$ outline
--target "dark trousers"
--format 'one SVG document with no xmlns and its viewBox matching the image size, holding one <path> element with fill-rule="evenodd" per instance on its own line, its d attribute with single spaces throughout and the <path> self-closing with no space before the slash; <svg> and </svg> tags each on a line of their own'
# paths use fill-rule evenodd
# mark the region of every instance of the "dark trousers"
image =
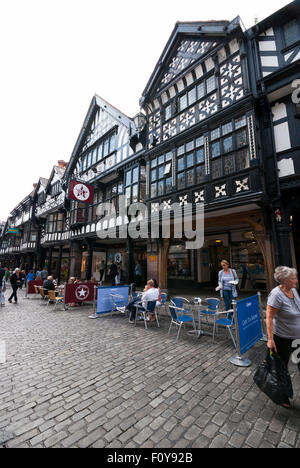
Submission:
<svg viewBox="0 0 300 468">
<path fill-rule="evenodd" d="M 17 301 L 17 291 L 19 286 L 17 285 L 12 285 L 13 292 L 12 293 L 9 299 L 7 300 L 11 301 L 12 299 L 13 297 L 16 303 Z"/>
<path fill-rule="evenodd" d="M 135 297 L 128 303 L 127 308 L 130 313 L 130 320 L 135 320 L 136 314 L 136 307 L 133 305 L 137 302 L 140 302 L 141 298 L 138 296 L 136 297 Z"/>
<path fill-rule="evenodd" d="M 293 339 L 288 339 L 280 337 L 276 335 L 274 335 L 274 341 L 276 345 L 277 351 L 277 353 L 285 363 L 287 367 L 288 366 L 290 359 L 291 355 L 295 352 L 297 348 L 293 348 L 292 345 L 295 340 Z M 297 365 L 300 373 L 300 362 Z M 298 351 L 298 359 L 300 359 L 300 354 Z"/>
</svg>

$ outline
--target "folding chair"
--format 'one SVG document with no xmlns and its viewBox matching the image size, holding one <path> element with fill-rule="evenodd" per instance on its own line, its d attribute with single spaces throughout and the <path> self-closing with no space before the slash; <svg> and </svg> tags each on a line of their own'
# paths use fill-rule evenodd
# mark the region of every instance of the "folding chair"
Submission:
<svg viewBox="0 0 300 468">
<path fill-rule="evenodd" d="M 126 315 L 127 310 L 126 307 L 127 305 L 123 296 L 116 294 L 110 294 L 113 304 L 113 309 L 112 307 L 111 315 L 113 316 L 114 313 L 119 313 L 123 315 Z"/>
<path fill-rule="evenodd" d="M 154 313 L 157 326 L 160 327 L 158 316 L 156 308 L 156 302 L 158 301 L 149 301 L 146 303 L 146 307 L 144 307 L 142 302 L 138 302 L 134 305 L 136 309 L 135 320 L 135 327 L 138 317 L 139 316 L 140 316 L 144 322 L 145 328 L 146 330 L 148 327 L 147 323 L 151 323 L 148 318 L 148 321 L 147 318 L 147 314 L 150 313 L 150 314 Z"/>
<path fill-rule="evenodd" d="M 169 336 L 172 328 L 172 324 L 178 327 L 178 331 L 176 339 L 176 341 L 178 341 L 180 333 L 182 326 L 186 324 L 187 323 L 192 323 L 195 333 L 196 331 L 196 327 L 194 317 L 195 316 L 185 315 L 185 309 L 177 307 L 173 305 L 168 305 L 171 316 L 171 321 L 168 333 L 168 337 Z"/>
<path fill-rule="evenodd" d="M 233 310 L 230 310 L 225 312 L 221 312 L 217 314 L 218 316 L 226 314 L 226 318 L 222 318 L 214 321 L 214 335 L 216 330 L 217 333 L 218 332 L 218 328 L 219 326 L 227 328 L 226 329 L 230 335 L 235 349 L 237 349 L 237 345 L 234 337 L 233 330 L 235 329 L 234 316 Z"/>
<path fill-rule="evenodd" d="M 56 292 L 54 291 L 50 291 L 49 289 L 48 294 L 49 298 L 47 306 L 51 305 L 50 304 L 50 302 L 54 302 L 54 309 L 56 309 L 57 304 L 65 302 L 64 301 L 64 297 L 60 296 L 56 296 Z"/>
</svg>

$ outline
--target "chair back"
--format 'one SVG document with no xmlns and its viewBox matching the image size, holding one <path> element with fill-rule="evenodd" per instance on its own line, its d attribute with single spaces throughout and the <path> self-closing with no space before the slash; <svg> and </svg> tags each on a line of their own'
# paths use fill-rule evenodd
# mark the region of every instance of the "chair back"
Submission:
<svg viewBox="0 0 300 468">
<path fill-rule="evenodd" d="M 196 297 L 193 299 L 194 304 L 199 305 L 201 305 L 202 300 L 200 299 L 202 298 Z"/>
<path fill-rule="evenodd" d="M 169 307 L 168 305 L 171 316 L 174 321 L 177 321 L 177 317 L 176 310 L 174 306 L 169 305 Z"/>
<path fill-rule="evenodd" d="M 207 310 L 208 309 L 210 311 L 218 313 L 218 309 L 220 301 L 220 300 L 215 298 L 206 298 L 205 300 L 208 304 Z"/>
<path fill-rule="evenodd" d="M 173 297 L 171 301 L 175 306 L 179 308 L 183 308 L 185 302 L 185 304 L 190 304 L 190 303 L 186 298 L 180 297 Z"/>
<path fill-rule="evenodd" d="M 167 300 L 167 294 L 165 293 L 161 293 L 161 304 L 165 304 Z"/>
<path fill-rule="evenodd" d="M 55 291 L 49 290 L 48 291 L 49 300 L 51 301 L 55 301 L 56 300 L 56 296 Z"/>
<path fill-rule="evenodd" d="M 146 307 L 147 312 L 152 313 L 150 312 L 154 312 L 156 306 L 156 302 L 158 301 L 150 301 L 148 302 L 147 303 L 147 309 Z"/>
</svg>

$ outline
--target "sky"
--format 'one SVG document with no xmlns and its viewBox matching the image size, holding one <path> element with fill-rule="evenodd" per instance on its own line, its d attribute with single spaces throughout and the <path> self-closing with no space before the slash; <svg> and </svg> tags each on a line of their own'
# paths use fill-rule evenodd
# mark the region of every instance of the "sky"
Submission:
<svg viewBox="0 0 300 468">
<path fill-rule="evenodd" d="M 231 20 L 240 15 L 246 28 L 252 27 L 257 17 L 259 21 L 291 2 L 283 0 L 262 1 L 252 0 L 248 2 L 216 0 L 211 2 L 195 0 L 107 0 L 0 0 L 0 125 L 1 185 L 0 220 L 5 221 L 14 207 L 29 194 L 40 177 L 48 178 L 58 160 L 69 160 L 93 96 L 97 94 L 131 117 L 139 113 L 139 100 L 177 21 Z"/>
</svg>

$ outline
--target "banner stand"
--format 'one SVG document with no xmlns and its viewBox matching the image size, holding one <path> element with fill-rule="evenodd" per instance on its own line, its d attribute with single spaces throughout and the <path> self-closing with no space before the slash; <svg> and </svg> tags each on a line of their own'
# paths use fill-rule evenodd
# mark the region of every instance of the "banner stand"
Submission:
<svg viewBox="0 0 300 468">
<path fill-rule="evenodd" d="M 266 327 L 266 323 L 263 316 L 262 311 L 263 311 L 261 297 L 261 292 L 258 292 L 259 301 L 259 305 L 260 311 L 262 328 L 263 332 L 263 336 L 261 340 L 261 341 L 266 342 L 268 342 L 267 332 Z"/>
<path fill-rule="evenodd" d="M 236 334 L 237 351 L 237 355 L 229 359 L 230 363 L 236 366 L 241 367 L 250 367 L 252 363 L 249 359 L 244 359 L 241 355 L 240 341 L 239 332 L 238 322 L 237 311 L 237 302 L 235 299 L 232 303 L 233 305 L 234 315 L 234 319 Z"/>
<path fill-rule="evenodd" d="M 98 286 L 94 286 L 94 296 L 93 307 L 93 311 L 94 313 L 87 318 L 91 319 L 98 319 L 99 317 L 96 312 L 97 312 L 97 296 Z"/>
</svg>

